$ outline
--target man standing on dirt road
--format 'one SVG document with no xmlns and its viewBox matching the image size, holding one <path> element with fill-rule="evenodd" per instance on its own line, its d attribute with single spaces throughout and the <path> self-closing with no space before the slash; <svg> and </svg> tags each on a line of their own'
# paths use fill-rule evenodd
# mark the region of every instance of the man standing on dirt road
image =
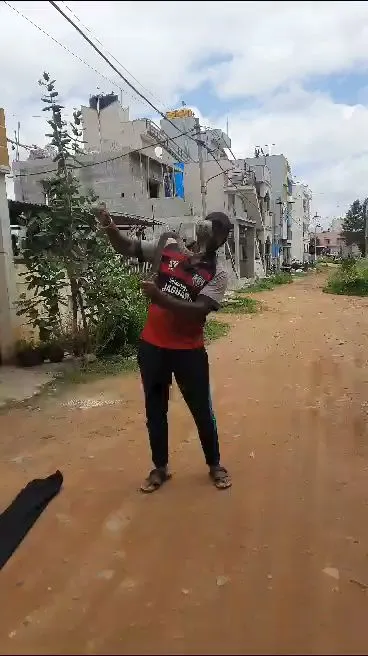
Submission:
<svg viewBox="0 0 368 656">
<path fill-rule="evenodd" d="M 138 353 L 138 359 L 145 399 L 147 425 L 154 467 L 141 487 L 142 492 L 149 493 L 156 490 L 171 477 L 168 468 L 168 424 L 167 419 L 169 392 L 173 374 L 196 424 L 211 479 L 218 490 L 231 487 L 231 479 L 228 472 L 220 463 L 219 443 L 216 422 L 211 403 L 208 356 L 204 346 L 203 330 L 208 313 L 219 309 L 227 287 L 227 274 L 218 259 L 217 250 L 226 242 L 231 226 L 228 216 L 221 212 L 213 212 L 197 225 L 196 253 L 186 250 L 174 233 L 168 233 L 166 242 L 160 247 L 155 240 L 140 240 L 128 238 L 121 233 L 106 210 L 101 208 L 98 213 L 98 219 L 115 250 L 126 257 L 136 257 L 141 261 L 157 262 L 157 274 L 154 279 L 142 283 L 142 291 L 150 301 L 147 320 L 142 333 Z"/>
</svg>

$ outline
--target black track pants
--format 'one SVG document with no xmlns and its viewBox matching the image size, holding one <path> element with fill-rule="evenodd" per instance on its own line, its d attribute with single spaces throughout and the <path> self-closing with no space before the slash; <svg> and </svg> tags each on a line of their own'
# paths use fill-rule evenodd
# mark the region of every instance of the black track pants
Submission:
<svg viewBox="0 0 368 656">
<path fill-rule="evenodd" d="M 212 466 L 219 465 L 220 459 L 218 437 L 216 422 L 213 412 L 210 393 L 208 356 L 204 348 L 198 349 L 175 350 L 159 348 L 141 340 L 138 353 L 138 360 L 145 397 L 146 417 L 153 462 L 156 468 L 168 465 L 168 425 L 167 418 L 169 391 L 173 374 L 196 424 L 207 465 Z"/>
</svg>

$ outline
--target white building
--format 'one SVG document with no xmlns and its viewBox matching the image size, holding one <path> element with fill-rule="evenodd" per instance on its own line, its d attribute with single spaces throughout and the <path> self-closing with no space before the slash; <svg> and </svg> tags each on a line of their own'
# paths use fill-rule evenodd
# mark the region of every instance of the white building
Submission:
<svg viewBox="0 0 368 656">
<path fill-rule="evenodd" d="M 304 254 L 308 252 L 308 237 L 310 217 L 311 193 L 307 185 L 294 183 L 290 166 L 288 160 L 283 154 L 277 155 L 260 155 L 258 152 L 256 157 L 246 158 L 246 162 L 253 167 L 264 163 L 270 171 L 271 186 L 270 203 L 272 230 L 272 248 L 273 262 L 277 267 L 284 263 L 290 264 L 292 260 L 304 261 Z"/>
<path fill-rule="evenodd" d="M 240 278 L 252 278 L 256 275 L 261 276 L 265 274 L 266 267 L 267 235 L 266 224 L 269 225 L 269 204 L 268 200 L 270 191 L 269 178 L 269 172 L 266 167 L 256 170 L 251 169 L 243 160 L 232 161 L 223 159 L 221 163 L 221 169 L 217 162 L 213 160 L 204 161 L 203 166 L 205 193 L 206 213 L 214 211 L 223 211 L 228 214 L 234 226 L 233 234 L 230 236 L 229 243 L 234 255 L 235 266 Z M 186 198 L 193 210 L 194 214 L 202 214 L 202 201 L 200 177 L 198 164 L 190 162 L 185 165 L 185 174 L 184 179 Z"/>
<path fill-rule="evenodd" d="M 309 237 L 311 206 L 312 194 L 308 186 L 301 183 L 293 183 L 292 188 L 292 207 L 291 216 L 292 222 L 291 259 L 298 262 L 303 262 L 309 260 Z"/>
</svg>

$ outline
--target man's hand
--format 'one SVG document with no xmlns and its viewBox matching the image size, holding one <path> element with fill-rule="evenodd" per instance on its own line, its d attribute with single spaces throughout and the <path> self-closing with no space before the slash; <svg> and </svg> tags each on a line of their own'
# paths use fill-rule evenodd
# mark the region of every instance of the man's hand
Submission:
<svg viewBox="0 0 368 656">
<path fill-rule="evenodd" d="M 144 294 L 147 298 L 153 302 L 155 302 L 159 299 L 161 295 L 161 291 L 153 281 L 143 281 L 142 284 L 142 290 Z"/>
<path fill-rule="evenodd" d="M 94 212 L 96 216 L 98 222 L 102 227 L 106 227 L 110 225 L 111 225 L 112 221 L 111 217 L 106 208 L 106 204 L 101 204 Z"/>
<path fill-rule="evenodd" d="M 142 290 L 145 296 L 153 303 L 176 314 L 184 320 L 198 322 L 204 321 L 208 313 L 214 309 L 212 300 L 208 297 L 199 295 L 195 302 L 190 302 L 173 297 L 168 294 L 161 291 L 153 281 L 144 281 L 142 284 Z"/>
</svg>

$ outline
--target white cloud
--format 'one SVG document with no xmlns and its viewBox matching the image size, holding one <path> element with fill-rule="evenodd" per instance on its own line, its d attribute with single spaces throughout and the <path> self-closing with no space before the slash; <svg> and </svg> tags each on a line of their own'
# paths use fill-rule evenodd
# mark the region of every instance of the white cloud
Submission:
<svg viewBox="0 0 368 656">
<path fill-rule="evenodd" d="M 255 146 L 274 143 L 273 152 L 282 152 L 288 158 L 296 177 L 300 177 L 309 184 L 314 193 L 314 209 L 324 217 L 345 212 L 349 204 L 358 196 L 368 195 L 368 145 L 364 137 L 368 129 L 368 106 L 337 104 L 327 94 L 317 93 L 308 93 L 298 87 L 284 93 L 269 97 L 260 109 L 236 113 L 230 117 L 230 128 L 235 156 L 240 156 L 245 153 L 252 153 Z"/>
<path fill-rule="evenodd" d="M 316 76 L 367 70 L 368 64 L 368 2 L 182 2 L 178 3 L 166 2 L 68 2 L 68 5 L 134 75 L 162 101 L 161 106 L 170 106 L 204 82 L 211 82 L 219 99 L 238 99 L 235 110 L 228 112 L 235 153 L 242 155 L 251 154 L 255 145 L 276 143 L 275 152 L 285 152 L 297 176 L 302 176 L 315 192 L 315 208 L 322 214 L 340 213 L 356 196 L 365 194 L 365 180 L 368 169 L 368 152 L 363 141 L 368 127 L 368 99 L 364 88 L 360 96 L 365 105 L 336 104 L 327 93 L 305 91 L 305 82 Z M 32 117 L 41 115 L 37 80 L 45 68 L 55 77 L 68 108 L 85 103 L 98 86 L 102 91 L 111 91 L 113 84 L 99 76 L 1 3 L 0 7 L 2 79 L 1 103 L 5 105 L 10 133 L 15 129 L 17 120 L 21 120 L 21 139 L 27 143 L 43 143 L 44 120 Z M 47 2 L 13 2 L 11 4 L 110 79 L 121 84 L 116 75 Z M 124 88 L 124 102 L 131 105 L 133 115 L 150 115 L 150 109 Z M 239 110 L 239 99 L 251 96 L 259 102 L 258 110 Z M 224 127 L 226 119 L 215 106 L 206 120 Z"/>
</svg>

